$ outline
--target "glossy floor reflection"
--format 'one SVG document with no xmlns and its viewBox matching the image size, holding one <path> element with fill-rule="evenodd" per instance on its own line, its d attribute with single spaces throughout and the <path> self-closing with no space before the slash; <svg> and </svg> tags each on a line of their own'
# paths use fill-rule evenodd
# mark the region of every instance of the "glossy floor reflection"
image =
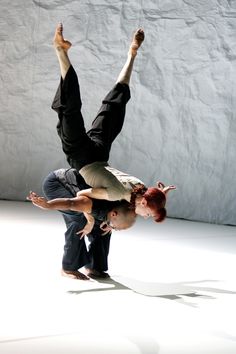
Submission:
<svg viewBox="0 0 236 354">
<path fill-rule="evenodd" d="M 111 279 L 104 281 L 80 281 L 61 277 L 60 272 L 65 228 L 61 216 L 56 212 L 43 211 L 34 207 L 30 203 L 1 201 L 0 208 L 1 235 L 0 240 L 1 291 L 0 312 L 0 353 L 9 354 L 55 353 L 59 354 L 86 353 L 165 354 L 219 354 L 236 354 L 236 231 L 235 227 L 214 225 L 170 219 L 161 225 L 157 225 L 150 220 L 139 220 L 133 228 L 126 231 L 115 232 L 112 237 L 109 261 Z"/>
</svg>

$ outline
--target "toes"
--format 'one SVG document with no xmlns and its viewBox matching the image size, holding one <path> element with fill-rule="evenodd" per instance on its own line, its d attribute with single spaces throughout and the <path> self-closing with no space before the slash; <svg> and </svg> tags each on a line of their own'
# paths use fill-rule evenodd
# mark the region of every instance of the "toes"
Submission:
<svg viewBox="0 0 236 354">
<path fill-rule="evenodd" d="M 143 40 L 144 38 L 144 31 L 142 29 L 138 29 L 136 33 L 136 38 L 140 40 Z"/>
<path fill-rule="evenodd" d="M 59 23 L 56 28 L 56 33 L 61 34 L 62 34 L 63 30 L 63 26 L 62 23 Z"/>
<path fill-rule="evenodd" d="M 140 27 L 137 31 L 137 33 L 144 34 L 144 30 L 141 28 Z"/>
</svg>

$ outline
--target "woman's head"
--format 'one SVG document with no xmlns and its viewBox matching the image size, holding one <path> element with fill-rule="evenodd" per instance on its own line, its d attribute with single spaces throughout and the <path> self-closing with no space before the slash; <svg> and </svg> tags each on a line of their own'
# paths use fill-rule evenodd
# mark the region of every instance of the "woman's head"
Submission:
<svg viewBox="0 0 236 354">
<path fill-rule="evenodd" d="M 167 186 L 166 188 L 162 182 L 157 182 L 157 187 L 150 187 L 142 194 L 141 199 L 139 196 L 139 202 L 136 203 L 135 212 L 145 218 L 148 218 L 149 216 L 153 217 L 154 221 L 159 222 L 163 221 L 166 217 L 166 211 L 165 207 L 166 201 L 166 195 L 169 190 L 174 189 L 175 189 L 175 186 Z"/>
<path fill-rule="evenodd" d="M 155 218 L 153 219 L 158 222 L 164 220 L 166 214 L 167 213 L 163 211 L 165 210 L 166 197 L 164 192 L 158 188 L 153 187 L 149 187 L 143 195 L 138 198 L 136 203 L 135 212 L 139 215 L 145 218 L 151 217 Z"/>
</svg>

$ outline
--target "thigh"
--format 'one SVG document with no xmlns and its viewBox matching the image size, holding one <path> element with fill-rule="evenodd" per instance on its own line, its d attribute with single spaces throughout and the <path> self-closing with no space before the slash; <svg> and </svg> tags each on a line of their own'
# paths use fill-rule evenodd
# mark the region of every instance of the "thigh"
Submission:
<svg viewBox="0 0 236 354">
<path fill-rule="evenodd" d="M 81 106 L 82 106 L 78 79 L 75 71 L 72 66 L 71 66 L 64 80 L 61 80 L 52 104 L 52 108 L 58 113 L 58 118 L 57 131 L 61 140 L 63 152 L 64 152 L 71 167 L 79 169 L 86 164 L 91 163 L 91 157 L 93 154 L 93 142 L 89 137 L 86 132 L 84 124 L 84 120 L 81 111 Z"/>
<path fill-rule="evenodd" d="M 75 196 L 67 189 L 65 187 L 60 181 L 53 171 L 44 179 L 43 184 L 43 192 L 47 199 L 52 200 L 50 199 L 61 198 L 71 198 Z"/>
</svg>

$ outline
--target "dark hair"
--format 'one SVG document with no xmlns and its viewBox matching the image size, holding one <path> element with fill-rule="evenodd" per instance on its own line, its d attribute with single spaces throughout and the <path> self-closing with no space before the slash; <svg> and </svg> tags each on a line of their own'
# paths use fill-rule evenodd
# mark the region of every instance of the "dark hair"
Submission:
<svg viewBox="0 0 236 354">
<path fill-rule="evenodd" d="M 135 209 L 135 201 L 137 196 L 143 196 L 145 192 L 146 192 L 148 188 L 147 187 L 143 185 L 139 185 L 138 187 L 134 187 L 131 193 L 131 197 L 130 202 L 131 206 L 130 207 L 131 209 Z"/>
<path fill-rule="evenodd" d="M 167 213 L 165 208 L 161 208 L 157 211 L 159 212 L 154 216 L 153 215 L 153 220 L 156 222 L 161 222 L 165 220 Z"/>
</svg>

